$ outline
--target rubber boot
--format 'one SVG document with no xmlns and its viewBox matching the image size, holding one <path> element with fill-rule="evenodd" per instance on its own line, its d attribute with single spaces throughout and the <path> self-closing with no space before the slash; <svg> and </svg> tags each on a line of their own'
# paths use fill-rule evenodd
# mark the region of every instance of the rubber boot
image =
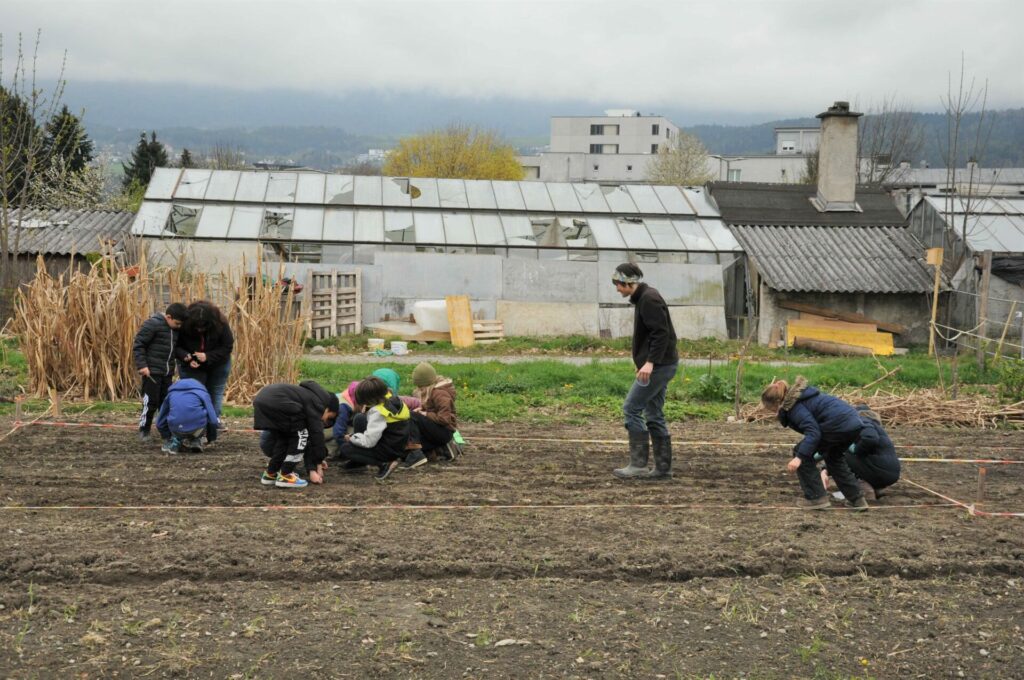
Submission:
<svg viewBox="0 0 1024 680">
<path fill-rule="evenodd" d="M 649 433 L 647 431 L 641 432 L 628 431 L 629 441 L 630 462 L 626 467 L 613 470 L 613 474 L 620 479 L 633 479 L 645 476 L 649 472 L 647 467 L 650 451 Z"/>
<path fill-rule="evenodd" d="M 654 463 L 654 467 L 645 475 L 644 479 L 653 480 L 672 479 L 672 460 L 671 437 L 652 437 L 652 444 Z"/>
</svg>

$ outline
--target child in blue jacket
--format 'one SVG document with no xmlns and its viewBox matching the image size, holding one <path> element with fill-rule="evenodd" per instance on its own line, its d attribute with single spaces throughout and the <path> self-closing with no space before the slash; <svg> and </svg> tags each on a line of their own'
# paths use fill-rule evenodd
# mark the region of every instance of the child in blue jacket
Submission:
<svg viewBox="0 0 1024 680">
<path fill-rule="evenodd" d="M 175 383 L 169 388 L 166 399 L 162 402 L 157 421 L 157 428 L 164 441 L 162 450 L 167 453 L 178 454 L 183 447 L 195 452 L 202 452 L 202 439 L 205 434 L 209 443 L 216 441 L 219 421 L 206 387 L 196 379 L 183 379 Z"/>
<path fill-rule="evenodd" d="M 880 417 L 866 404 L 858 404 L 856 408 L 863 426 L 859 440 L 848 448 L 844 456 L 849 467 L 858 480 L 862 491 L 868 500 L 876 500 L 882 490 L 894 484 L 901 478 L 901 464 L 892 441 L 882 425 Z M 825 476 L 822 481 L 828 484 Z"/>
<path fill-rule="evenodd" d="M 851 471 L 844 456 L 846 450 L 860 438 L 863 425 L 857 411 L 849 404 L 808 384 L 804 377 L 798 376 L 792 388 L 783 380 L 775 381 L 764 390 L 761 397 L 763 406 L 776 413 L 780 424 L 804 435 L 803 439 L 794 447 L 794 456 L 787 465 L 788 470 L 797 474 L 804 496 L 798 504 L 806 509 L 826 509 L 830 507 L 828 495 L 820 477 L 814 458 L 816 452 L 821 452 L 827 470 L 854 510 L 866 510 L 868 506 L 856 478 Z"/>
</svg>

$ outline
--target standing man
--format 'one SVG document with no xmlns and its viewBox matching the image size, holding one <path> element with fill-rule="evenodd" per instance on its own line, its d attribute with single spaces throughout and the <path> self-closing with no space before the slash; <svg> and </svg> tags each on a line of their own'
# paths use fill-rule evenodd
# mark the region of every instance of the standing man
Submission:
<svg viewBox="0 0 1024 680">
<path fill-rule="evenodd" d="M 617 267 L 612 278 L 617 291 L 623 297 L 627 297 L 635 307 L 632 343 L 632 357 L 637 370 L 635 380 L 624 402 L 623 409 L 629 440 L 630 463 L 625 467 L 613 470 L 613 474 L 620 479 L 662 480 L 672 477 L 671 464 L 672 460 L 671 441 L 663 411 L 668 382 L 675 376 L 678 366 L 677 338 L 666 303 L 658 291 L 643 282 L 643 272 L 636 264 L 626 263 Z M 652 442 L 654 454 L 654 468 L 649 470 L 647 466 Z"/>
</svg>

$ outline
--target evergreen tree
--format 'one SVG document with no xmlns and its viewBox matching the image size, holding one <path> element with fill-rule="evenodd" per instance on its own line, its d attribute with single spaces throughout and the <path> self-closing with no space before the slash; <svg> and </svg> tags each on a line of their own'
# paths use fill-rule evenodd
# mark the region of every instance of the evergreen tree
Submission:
<svg viewBox="0 0 1024 680">
<path fill-rule="evenodd" d="M 178 166 L 181 168 L 191 168 L 195 167 L 193 158 L 190 152 L 187 148 L 184 148 L 181 153 L 179 159 Z"/>
<path fill-rule="evenodd" d="M 87 135 L 79 117 L 73 115 L 65 104 L 59 113 L 55 114 L 46 124 L 44 132 L 44 149 L 49 161 L 53 163 L 59 159 L 63 160 L 63 168 L 72 173 L 81 172 L 93 158 L 94 145 Z"/>
<path fill-rule="evenodd" d="M 134 184 L 148 185 L 154 171 L 158 167 L 168 167 L 169 163 L 167 152 L 163 144 L 157 141 L 155 131 L 153 131 L 148 142 L 144 132 L 140 133 L 140 138 L 128 164 L 122 164 L 124 175 L 122 182 L 123 188 L 128 189 Z"/>
<path fill-rule="evenodd" d="M 38 147 L 33 142 L 38 139 L 39 129 L 26 101 L 17 93 L 0 86 L 0 192 L 10 201 L 15 201 L 21 195 L 27 184 L 27 179 L 30 173 L 28 167 L 30 157 L 34 156 L 33 149 Z"/>
</svg>

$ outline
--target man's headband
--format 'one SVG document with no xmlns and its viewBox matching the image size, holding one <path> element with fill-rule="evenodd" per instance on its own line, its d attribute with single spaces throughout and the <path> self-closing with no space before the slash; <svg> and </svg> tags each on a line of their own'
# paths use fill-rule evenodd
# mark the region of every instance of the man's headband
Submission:
<svg viewBox="0 0 1024 680">
<path fill-rule="evenodd" d="M 640 283 L 642 280 L 642 276 L 629 276 L 617 270 L 612 274 L 612 279 L 614 283 L 620 283 L 625 285 L 636 284 Z"/>
</svg>

